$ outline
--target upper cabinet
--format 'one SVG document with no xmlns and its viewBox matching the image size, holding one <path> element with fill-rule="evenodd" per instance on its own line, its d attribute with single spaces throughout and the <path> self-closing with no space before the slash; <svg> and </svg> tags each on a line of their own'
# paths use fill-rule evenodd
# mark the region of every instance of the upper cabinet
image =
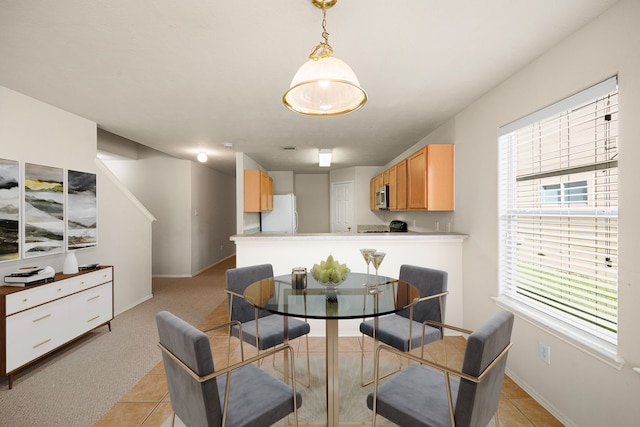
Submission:
<svg viewBox="0 0 640 427">
<path fill-rule="evenodd" d="M 429 144 L 385 171 L 371 180 L 371 209 L 375 211 L 375 188 L 384 184 L 389 185 L 389 210 L 415 210 L 446 211 L 454 209 L 454 144 Z"/>
<path fill-rule="evenodd" d="M 397 210 L 397 166 L 395 165 L 384 172 L 383 176 L 386 176 L 387 178 L 385 183 L 388 185 L 389 198 L 388 206 L 390 210 Z"/>
<path fill-rule="evenodd" d="M 380 210 L 376 206 L 376 190 L 385 184 L 384 178 L 384 174 L 382 173 L 370 179 L 370 210 Z"/>
<path fill-rule="evenodd" d="M 263 171 L 259 170 L 244 170 L 244 212 L 260 212 L 271 211 L 273 208 L 273 179 Z"/>
<path fill-rule="evenodd" d="M 396 188 L 395 192 L 396 196 L 396 210 L 407 210 L 407 160 L 405 159 L 395 165 L 396 171 Z"/>
<path fill-rule="evenodd" d="M 446 211 L 454 209 L 454 144 L 428 144 L 407 158 L 407 202 L 409 210 L 421 210 Z"/>
</svg>

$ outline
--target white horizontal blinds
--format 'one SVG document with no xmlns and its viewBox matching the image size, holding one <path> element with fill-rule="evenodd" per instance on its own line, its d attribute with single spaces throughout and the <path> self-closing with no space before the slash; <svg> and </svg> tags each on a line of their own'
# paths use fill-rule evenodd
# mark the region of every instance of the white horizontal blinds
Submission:
<svg viewBox="0 0 640 427">
<path fill-rule="evenodd" d="M 584 92 L 592 97 L 586 100 L 582 93 L 569 98 L 580 103 L 568 105 L 562 100 L 562 111 L 554 106 L 545 109 L 549 115 L 533 114 L 534 121 L 518 120 L 518 128 L 508 124 L 509 132 L 500 131 L 500 254 L 501 294 L 520 301 L 614 344 L 617 340 L 618 180 L 618 98 L 616 86 L 600 84 L 598 94 L 592 88 Z"/>
</svg>

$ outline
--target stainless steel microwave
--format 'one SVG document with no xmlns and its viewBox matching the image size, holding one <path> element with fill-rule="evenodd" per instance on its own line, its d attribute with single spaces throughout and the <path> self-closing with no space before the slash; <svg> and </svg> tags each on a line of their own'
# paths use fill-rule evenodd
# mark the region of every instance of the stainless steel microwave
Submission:
<svg viewBox="0 0 640 427">
<path fill-rule="evenodd" d="M 377 209 L 388 209 L 389 205 L 389 190 L 388 185 L 384 185 L 377 188 L 375 192 L 375 205 Z"/>
</svg>

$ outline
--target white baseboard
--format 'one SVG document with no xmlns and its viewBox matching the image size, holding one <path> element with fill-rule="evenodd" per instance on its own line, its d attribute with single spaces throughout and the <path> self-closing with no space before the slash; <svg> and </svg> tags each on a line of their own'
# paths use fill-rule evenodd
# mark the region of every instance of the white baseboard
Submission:
<svg viewBox="0 0 640 427">
<path fill-rule="evenodd" d="M 570 427 L 578 427 L 578 425 L 567 417 L 550 403 L 533 388 L 514 373 L 514 372 L 507 368 L 506 373 L 511 379 L 557 419 L 565 426 Z"/>
<path fill-rule="evenodd" d="M 213 263 L 206 267 L 205 267 L 198 271 L 192 274 L 192 276 L 196 276 L 201 273 L 212 267 L 225 261 L 235 256 L 236 255 L 235 252 L 234 253 Z"/>
<path fill-rule="evenodd" d="M 167 274 L 161 274 L 157 275 L 152 275 L 152 278 L 189 278 L 194 277 L 191 275 L 185 275 L 179 274 L 175 275 Z"/>
<path fill-rule="evenodd" d="M 116 312 L 114 312 L 114 317 L 125 312 L 130 309 L 152 298 L 154 294 L 150 294 L 129 305 Z"/>
<path fill-rule="evenodd" d="M 191 278 L 222 262 L 236 255 L 235 253 L 232 254 L 213 263 L 191 274 L 179 274 L 175 275 L 169 274 L 156 274 L 152 275 L 152 278 Z"/>
</svg>

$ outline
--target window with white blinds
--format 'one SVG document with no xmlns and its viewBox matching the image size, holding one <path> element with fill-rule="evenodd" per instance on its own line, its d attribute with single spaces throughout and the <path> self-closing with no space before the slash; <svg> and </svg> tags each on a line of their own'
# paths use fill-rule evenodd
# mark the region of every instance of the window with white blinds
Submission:
<svg viewBox="0 0 640 427">
<path fill-rule="evenodd" d="M 586 333 L 611 345 L 617 345 L 618 279 L 618 111 L 617 78 L 612 78 L 604 82 L 504 127 L 498 132 L 499 156 L 499 192 L 500 300 L 514 301 L 540 313 L 546 318 Z"/>
</svg>

